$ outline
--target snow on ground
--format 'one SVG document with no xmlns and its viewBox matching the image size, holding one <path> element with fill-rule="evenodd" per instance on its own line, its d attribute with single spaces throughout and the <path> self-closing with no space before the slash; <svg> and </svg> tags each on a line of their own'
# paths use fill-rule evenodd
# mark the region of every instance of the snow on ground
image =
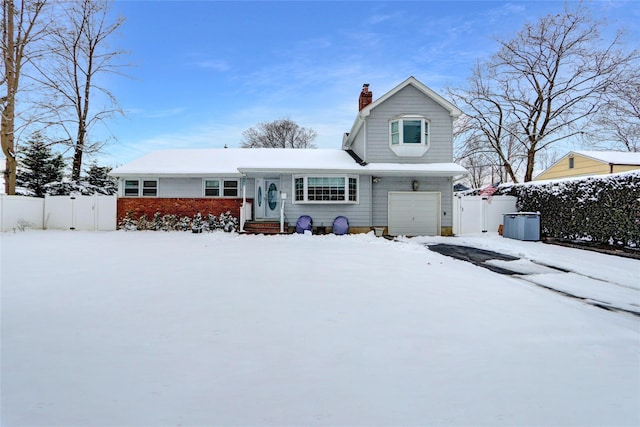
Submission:
<svg viewBox="0 0 640 427">
<path fill-rule="evenodd" d="M 523 281 L 431 252 L 422 243 L 431 241 L 477 245 L 574 272 L 564 273 L 565 281 L 578 288 L 584 275 L 609 282 L 612 288 L 638 289 L 638 261 L 578 250 L 486 236 L 462 238 L 424 238 L 393 242 L 367 235 L 343 236 L 245 236 L 221 233 L 106 232 L 102 233 L 32 231 L 2 235 L 1 272 L 1 422 L 2 426 L 353 425 L 486 425 L 497 426 L 640 425 L 640 318 L 626 313 L 610 312 Z M 525 277 L 546 276 L 543 271 Z"/>
<path fill-rule="evenodd" d="M 442 237 L 420 237 L 410 240 L 414 243 L 432 244 L 437 243 L 455 244 L 489 250 L 518 257 L 516 261 L 491 260 L 486 263 L 523 274 L 521 279 L 563 292 L 607 306 L 633 312 L 640 313 L 640 261 L 613 256 L 604 256 L 600 253 L 577 249 L 568 250 L 564 247 L 551 245 L 540 242 L 520 241 L 501 237 L 496 233 L 481 233 L 452 238 Z"/>
</svg>

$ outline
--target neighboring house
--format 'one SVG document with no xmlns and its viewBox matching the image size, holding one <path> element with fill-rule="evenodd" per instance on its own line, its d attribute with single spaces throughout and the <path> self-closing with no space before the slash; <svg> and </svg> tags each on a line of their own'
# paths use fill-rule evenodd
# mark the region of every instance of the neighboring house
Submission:
<svg viewBox="0 0 640 427">
<path fill-rule="evenodd" d="M 640 153 L 636 152 L 602 151 L 571 151 L 551 166 L 536 176 L 534 180 L 538 181 L 544 180 L 593 175 L 600 175 L 624 172 L 632 170 L 640 169 Z"/>
<path fill-rule="evenodd" d="M 383 227 L 389 235 L 452 235 L 453 177 L 466 174 L 466 170 L 453 162 L 453 121 L 461 114 L 460 110 L 414 78 L 410 77 L 374 102 L 366 84 L 359 97 L 359 111 L 350 132 L 344 135 L 342 149 L 189 149 L 157 151 L 113 170 L 110 174 L 119 178 L 118 219 L 130 211 L 150 217 L 157 211 L 190 216 L 196 212 L 217 214 L 229 210 L 242 219 L 278 222 L 282 214 L 291 229 L 302 214 L 312 216 L 314 226 L 330 227 L 336 216 L 348 217 L 351 232 L 368 232 L 374 227 Z"/>
</svg>

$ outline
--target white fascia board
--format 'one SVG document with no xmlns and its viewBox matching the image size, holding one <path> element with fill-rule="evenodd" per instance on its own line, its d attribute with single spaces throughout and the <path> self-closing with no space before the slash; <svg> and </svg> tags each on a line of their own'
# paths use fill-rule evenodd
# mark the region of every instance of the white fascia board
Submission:
<svg viewBox="0 0 640 427">
<path fill-rule="evenodd" d="M 108 175 L 124 179 L 133 178 L 215 178 L 240 178 L 245 175 L 239 172 L 235 173 L 213 173 L 209 172 L 203 173 L 186 173 L 182 174 L 170 173 L 156 173 L 148 172 L 132 173 L 126 172 L 128 173 L 122 173 L 115 175 L 111 173 Z"/>
<path fill-rule="evenodd" d="M 362 111 L 359 112 L 349 133 L 343 144 L 343 149 L 349 149 L 353 143 L 357 134 L 362 127 L 364 123 L 365 119 L 370 113 L 370 108 L 368 111 L 366 106 Z"/>
<path fill-rule="evenodd" d="M 365 171 L 360 167 L 355 167 L 353 168 L 270 168 L 242 168 L 241 170 L 245 175 L 256 174 L 269 174 L 273 175 L 290 174 L 342 174 L 346 173 L 355 174 L 361 174 Z"/>
<path fill-rule="evenodd" d="M 468 171 L 463 167 L 454 163 L 411 164 L 369 164 L 363 167 L 368 173 L 383 176 L 421 176 L 444 177 L 449 177 L 469 174 Z"/>
<path fill-rule="evenodd" d="M 241 172 L 248 174 L 263 174 L 267 173 L 274 174 L 342 174 L 346 173 L 364 175 L 397 176 L 418 176 L 449 177 L 469 174 L 467 170 L 461 166 L 454 163 L 412 164 L 404 164 L 376 163 L 363 166 L 356 165 L 346 168 L 240 168 Z"/>
</svg>

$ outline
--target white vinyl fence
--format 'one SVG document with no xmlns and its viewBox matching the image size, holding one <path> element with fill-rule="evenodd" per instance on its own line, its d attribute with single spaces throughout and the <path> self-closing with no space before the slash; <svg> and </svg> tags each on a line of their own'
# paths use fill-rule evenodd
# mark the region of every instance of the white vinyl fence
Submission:
<svg viewBox="0 0 640 427">
<path fill-rule="evenodd" d="M 90 231 L 108 231 L 116 229 L 116 215 L 117 197 L 100 195 L 86 196 L 48 196 L 44 198 L 38 198 L 19 196 L 0 195 L 0 231 L 4 232 L 20 228 L 41 229 L 77 230 Z"/>
<path fill-rule="evenodd" d="M 517 198 L 512 196 L 468 196 L 454 195 L 454 208 L 453 231 L 455 235 L 485 232 L 497 232 L 499 225 L 503 223 L 503 214 L 508 213 L 516 212 L 516 204 Z"/>
<path fill-rule="evenodd" d="M 44 198 L 39 198 L 16 196 L 0 195 L 0 231 L 4 232 L 14 229 L 25 227 L 37 229 L 44 229 Z"/>
</svg>

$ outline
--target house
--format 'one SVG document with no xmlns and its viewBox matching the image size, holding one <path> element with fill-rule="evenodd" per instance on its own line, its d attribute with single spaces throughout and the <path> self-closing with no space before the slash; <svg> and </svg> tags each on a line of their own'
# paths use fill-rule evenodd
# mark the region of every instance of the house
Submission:
<svg viewBox="0 0 640 427">
<path fill-rule="evenodd" d="M 571 151 L 535 177 L 535 181 L 581 176 L 600 175 L 624 172 L 632 170 L 640 169 L 640 153 L 636 152 L 602 151 Z"/>
<path fill-rule="evenodd" d="M 351 232 L 368 232 L 374 227 L 383 228 L 390 235 L 452 235 L 453 177 L 468 173 L 453 161 L 452 123 L 461 113 L 459 109 L 411 76 L 375 101 L 368 84 L 364 85 L 358 101 L 359 110 L 350 132 L 345 134 L 341 149 L 188 149 L 156 151 L 111 171 L 119 180 L 118 218 L 122 218 L 129 211 L 151 217 L 156 211 L 191 216 L 196 212 L 217 214 L 229 210 L 243 222 L 286 223 L 291 230 L 301 215 L 311 215 L 315 227 L 328 230 L 337 216 L 348 217 Z"/>
</svg>

